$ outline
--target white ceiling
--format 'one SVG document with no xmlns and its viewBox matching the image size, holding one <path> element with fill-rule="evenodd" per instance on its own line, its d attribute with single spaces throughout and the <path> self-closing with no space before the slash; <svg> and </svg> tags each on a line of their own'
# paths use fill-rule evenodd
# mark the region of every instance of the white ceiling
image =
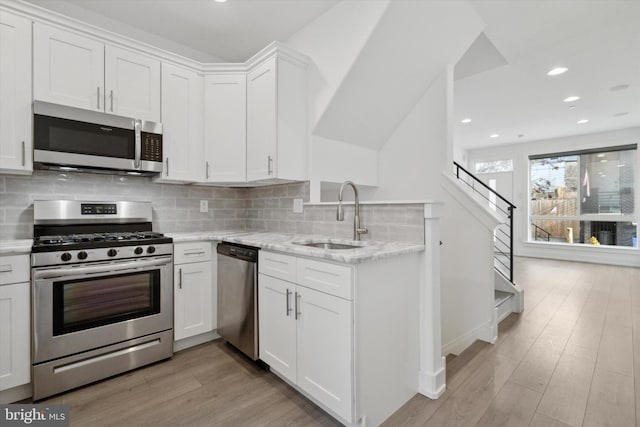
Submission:
<svg viewBox="0 0 640 427">
<path fill-rule="evenodd" d="M 283 41 L 336 4 L 340 0 L 229 0 L 225 3 L 219 3 L 212 0 L 26 0 L 29 2 L 110 30 L 112 20 L 187 47 L 189 50 L 175 49 L 175 46 L 161 46 L 198 60 L 210 61 L 243 62 L 274 40 Z M 108 21 L 100 22 L 100 17 L 107 17 Z M 126 34 L 134 37 L 138 34 Z"/>
<path fill-rule="evenodd" d="M 496 62 L 493 69 L 456 80 L 454 89 L 455 133 L 456 144 L 466 149 L 470 149 L 516 142 L 522 142 L 640 126 L 640 0 L 624 1 L 609 0 L 501 1 L 476 0 L 472 4 L 486 24 L 484 34 L 506 61 L 506 65 Z M 546 76 L 547 70 L 561 65 L 570 69 L 564 74 L 553 77 Z M 563 99 L 571 95 L 581 96 L 580 100 L 566 104 Z M 617 91 L 609 88 L 628 83 L 629 88 Z M 471 123 L 463 124 L 459 121 L 467 117 L 472 119 Z M 578 125 L 577 120 L 588 119 L 588 123 Z M 456 76 L 470 74 L 456 70 Z M 489 138 L 490 134 L 500 134 L 498 138 Z M 487 48 L 487 57 L 494 52 Z M 620 113 L 628 114 L 616 117 Z"/>
<path fill-rule="evenodd" d="M 454 137 L 457 144 L 465 149 L 640 126 L 640 0 L 471 0 L 473 7 L 486 24 L 483 35 L 456 68 L 454 111 L 456 120 Z M 340 0 L 230 0 L 226 3 L 217 3 L 212 0 L 26 0 L 32 3 L 204 62 L 242 62 L 274 40 L 283 41 L 336 4 Z M 566 65 L 570 70 L 561 76 L 548 77 L 544 74 L 555 65 Z M 572 110 L 561 100 L 570 95 L 581 96 Z M 629 83 L 629 89 L 613 92 L 608 88 Z M 468 116 L 474 121 L 464 126 L 459 121 Z M 590 120 L 585 124 L 576 124 L 582 117 Z M 500 134 L 499 138 L 488 138 L 493 133 Z M 343 0 L 348 1 L 379 1 L 375 0 Z M 613 116 L 620 113 L 629 113 L 619 117 Z"/>
</svg>

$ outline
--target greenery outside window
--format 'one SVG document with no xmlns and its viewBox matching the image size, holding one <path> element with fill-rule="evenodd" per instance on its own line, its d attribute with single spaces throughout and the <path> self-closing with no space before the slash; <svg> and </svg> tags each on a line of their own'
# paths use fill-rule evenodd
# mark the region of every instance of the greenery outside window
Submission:
<svg viewBox="0 0 640 427">
<path fill-rule="evenodd" d="M 530 241 L 544 241 L 634 247 L 638 245 L 637 219 L 634 210 L 635 180 L 634 169 L 637 145 L 624 146 L 564 153 L 530 156 Z"/>
</svg>

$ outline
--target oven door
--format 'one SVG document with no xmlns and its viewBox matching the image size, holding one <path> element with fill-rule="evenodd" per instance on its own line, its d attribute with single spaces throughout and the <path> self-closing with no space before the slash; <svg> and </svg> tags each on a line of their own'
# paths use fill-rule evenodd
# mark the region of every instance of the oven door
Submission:
<svg viewBox="0 0 640 427">
<path fill-rule="evenodd" d="M 33 289 L 33 363 L 38 363 L 159 332 L 173 329 L 173 257 L 169 255 L 141 259 L 58 267 L 34 268 L 32 273 Z"/>
</svg>

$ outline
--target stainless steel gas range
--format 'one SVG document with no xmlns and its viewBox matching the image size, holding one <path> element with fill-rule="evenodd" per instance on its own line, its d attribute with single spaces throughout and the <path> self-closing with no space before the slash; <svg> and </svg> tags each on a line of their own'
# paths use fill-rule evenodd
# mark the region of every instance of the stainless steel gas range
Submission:
<svg viewBox="0 0 640 427">
<path fill-rule="evenodd" d="M 37 400 L 172 356 L 173 348 L 173 248 L 172 239 L 152 231 L 152 210 L 149 202 L 34 201 L 34 242 L 32 250 L 32 332 L 33 399 Z"/>
</svg>

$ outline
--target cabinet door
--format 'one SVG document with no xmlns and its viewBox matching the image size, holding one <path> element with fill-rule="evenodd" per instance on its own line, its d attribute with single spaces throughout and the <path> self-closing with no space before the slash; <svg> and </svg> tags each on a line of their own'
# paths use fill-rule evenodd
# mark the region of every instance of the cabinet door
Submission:
<svg viewBox="0 0 640 427">
<path fill-rule="evenodd" d="M 34 50 L 33 54 L 34 62 L 34 99 L 92 110 L 104 111 L 104 45 L 97 41 L 72 33 L 38 23 L 34 23 Z"/>
<path fill-rule="evenodd" d="M 105 49 L 105 111 L 119 115 L 156 122 L 160 122 L 160 61 L 123 49 L 107 45 Z"/>
<path fill-rule="evenodd" d="M 0 390 L 4 390 L 30 382 L 30 362 L 31 358 L 30 349 L 31 332 L 30 327 L 30 284 L 26 282 L 16 284 L 0 286 Z"/>
<path fill-rule="evenodd" d="M 161 180 L 170 181 L 202 181 L 204 176 L 203 147 L 203 76 L 193 71 L 162 63 L 162 105 L 163 147 L 165 159 Z"/>
<path fill-rule="evenodd" d="M 277 147 L 277 75 L 276 58 L 272 58 L 254 69 L 247 75 L 247 180 L 251 181 L 272 178 L 277 175 L 277 161 L 276 157 Z"/>
<path fill-rule="evenodd" d="M 30 172 L 32 168 L 31 101 L 31 23 L 28 19 L 0 11 L 0 65 L 0 129 L 0 172 Z"/>
<path fill-rule="evenodd" d="M 260 273 L 258 282 L 259 318 L 260 331 L 259 336 L 259 357 L 274 370 L 292 382 L 296 382 L 296 323 L 294 309 L 294 303 L 295 285 Z"/>
<path fill-rule="evenodd" d="M 206 76 L 205 81 L 205 156 L 206 166 L 205 177 L 207 182 L 244 182 L 246 178 L 246 76 L 242 74 L 218 74 Z"/>
<path fill-rule="evenodd" d="M 298 291 L 298 320 L 297 337 L 298 351 L 297 356 L 298 370 L 297 374 L 299 387 L 342 417 L 348 420 L 352 419 L 353 374 L 352 365 L 352 339 L 353 335 L 352 302 L 299 286 Z"/>
<path fill-rule="evenodd" d="M 195 263 L 174 266 L 174 339 L 178 340 L 213 330 L 212 284 L 212 273 L 211 262 Z"/>
</svg>

